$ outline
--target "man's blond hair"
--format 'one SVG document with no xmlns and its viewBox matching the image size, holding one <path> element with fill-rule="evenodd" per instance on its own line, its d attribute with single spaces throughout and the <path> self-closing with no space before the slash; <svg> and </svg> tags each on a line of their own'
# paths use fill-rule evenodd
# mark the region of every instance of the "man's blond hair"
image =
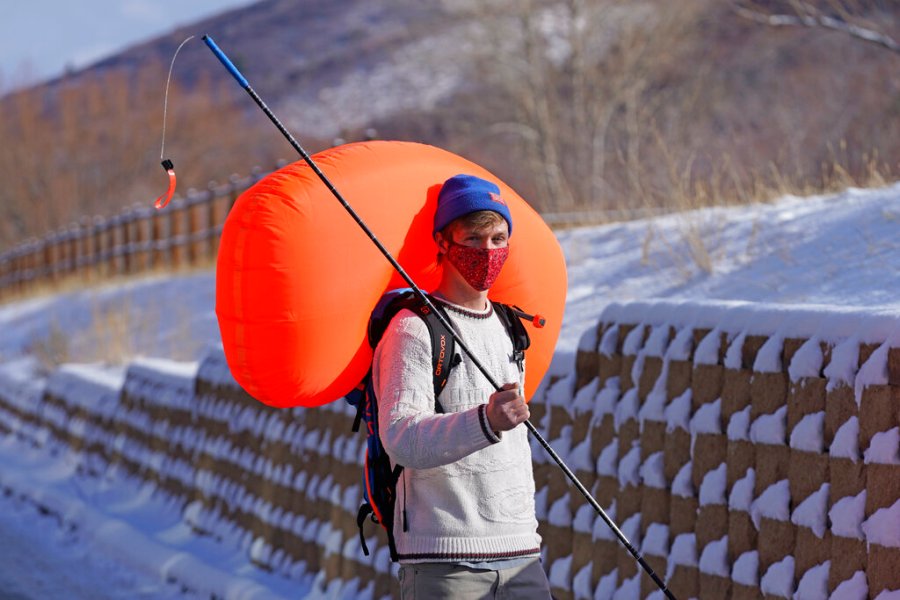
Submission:
<svg viewBox="0 0 900 600">
<path fill-rule="evenodd" d="M 454 220 L 449 223 L 441 230 L 441 234 L 446 238 L 451 236 L 457 227 L 469 227 L 478 232 L 491 227 L 499 223 L 506 223 L 504 217 L 500 214 L 494 211 L 488 210 L 483 210 L 467 214 Z"/>
<path fill-rule="evenodd" d="M 483 210 L 467 214 L 454 220 L 449 223 L 439 232 L 444 239 L 452 240 L 453 234 L 457 228 L 464 227 L 470 227 L 475 231 L 479 232 L 492 227 L 500 223 L 506 223 L 505 218 L 500 214 L 494 211 L 488 210 Z M 438 251 L 437 258 L 437 262 L 441 263 L 443 259 L 443 254 Z"/>
</svg>

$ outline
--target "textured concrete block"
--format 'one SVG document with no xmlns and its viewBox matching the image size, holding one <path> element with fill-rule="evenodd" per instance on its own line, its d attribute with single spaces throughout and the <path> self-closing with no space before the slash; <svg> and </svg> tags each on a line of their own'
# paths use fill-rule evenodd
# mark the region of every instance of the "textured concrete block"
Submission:
<svg viewBox="0 0 900 600">
<path fill-rule="evenodd" d="M 697 520 L 695 528 L 696 534 L 696 542 L 699 553 L 708 543 L 718 540 L 728 534 L 729 526 L 729 513 L 726 505 L 706 505 L 698 507 Z"/>
<path fill-rule="evenodd" d="M 755 445 L 748 441 L 740 440 L 730 440 L 727 442 L 726 475 L 727 485 L 726 492 L 729 493 L 733 487 L 735 482 L 745 477 L 747 472 L 748 468 L 755 468 L 756 460 L 756 449 Z"/>
<path fill-rule="evenodd" d="M 866 517 L 872 516 L 877 510 L 893 506 L 900 498 L 900 465 L 894 464 L 871 464 L 866 465 L 866 498 L 865 513 Z"/>
<path fill-rule="evenodd" d="M 692 385 L 693 364 L 689 361 L 683 360 L 671 360 L 669 364 L 668 376 L 666 382 L 666 388 L 667 400 L 671 400 L 680 396 Z"/>
<path fill-rule="evenodd" d="M 638 382 L 637 382 L 639 398 L 643 401 L 652 390 L 662 372 L 663 362 L 662 358 L 651 356 L 645 356 L 644 361 L 643 368 Z"/>
<path fill-rule="evenodd" d="M 666 558 L 652 555 L 647 555 L 644 559 L 650 567 L 660 579 L 664 579 L 667 566 Z M 640 581 L 640 586 L 641 598 L 646 598 L 660 589 L 657 585 L 641 568 L 642 574 Z"/>
<path fill-rule="evenodd" d="M 797 526 L 787 521 L 779 521 L 763 517 L 760 521 L 758 540 L 759 560 L 759 573 L 764 574 L 772 564 L 780 561 L 789 555 L 793 555 L 796 542 L 796 534 Z"/>
<path fill-rule="evenodd" d="M 788 474 L 791 498 L 791 505 L 796 507 L 811 494 L 819 490 L 823 484 L 829 481 L 828 468 L 831 460 L 827 455 L 814 453 L 791 450 Z"/>
<path fill-rule="evenodd" d="M 827 560 L 840 560 L 840 557 L 832 557 L 831 552 L 832 548 L 830 532 L 826 531 L 822 538 L 817 537 L 811 529 L 802 526 L 797 528 L 797 532 L 794 555 L 795 559 L 795 578 L 798 582 L 805 572 Z"/>
<path fill-rule="evenodd" d="M 854 391 L 851 386 L 841 385 L 831 390 L 827 391 L 825 409 L 826 413 L 825 418 L 825 442 L 826 448 L 832 444 L 835 434 L 846 421 L 853 417 L 858 417 L 859 413 L 858 407 L 856 403 Z"/>
<path fill-rule="evenodd" d="M 722 464 L 726 462 L 728 442 L 726 436 L 714 434 L 699 434 L 695 436 L 692 460 L 692 479 L 695 489 L 699 491 L 703 479 L 709 471 L 716 469 Z"/>
<path fill-rule="evenodd" d="M 675 495 L 672 495 L 670 509 L 670 536 L 673 540 L 674 537 L 681 534 L 694 532 L 697 519 L 698 503 L 697 498 L 688 498 Z"/>
<path fill-rule="evenodd" d="M 831 557 L 839 557 L 839 560 L 832 560 L 829 572 L 829 592 L 833 592 L 840 583 L 851 578 L 858 571 L 867 571 L 867 556 L 866 543 L 861 540 L 836 536 L 831 536 Z"/>
<path fill-rule="evenodd" d="M 622 357 L 619 375 L 619 380 L 620 390 L 622 394 L 634 387 L 637 383 L 633 381 L 632 374 L 633 368 L 636 361 L 636 355 L 626 355 Z"/>
<path fill-rule="evenodd" d="M 867 466 L 861 462 L 854 462 L 848 459 L 831 457 L 829 461 L 829 472 L 831 505 L 844 497 L 857 495 L 866 488 L 866 482 Z"/>
<path fill-rule="evenodd" d="M 691 460 L 691 435 L 685 430 L 679 428 L 667 433 L 664 442 L 664 474 L 667 481 L 673 481 L 678 472 Z"/>
<path fill-rule="evenodd" d="M 597 361 L 597 366 L 599 378 L 599 384 L 601 388 L 605 385 L 607 380 L 612 377 L 618 377 L 622 369 L 622 358 L 620 354 L 616 354 L 612 356 L 608 356 L 603 354 L 598 354 Z"/>
<path fill-rule="evenodd" d="M 727 423 L 735 412 L 741 411 L 750 404 L 751 396 L 751 387 L 750 382 L 753 375 L 752 371 L 748 370 L 743 370 L 725 369 L 723 376 L 723 380 L 721 393 L 722 403 L 722 413 L 723 421 Z"/>
<path fill-rule="evenodd" d="M 730 578 L 704 573 L 699 574 L 699 598 L 721 599 L 725 599 L 729 598 L 731 591 L 732 583 Z"/>
<path fill-rule="evenodd" d="M 744 343 L 741 350 L 742 369 L 752 370 L 758 353 L 761 348 L 768 340 L 768 336 L 753 335 L 749 335 L 744 338 Z"/>
<path fill-rule="evenodd" d="M 668 524 L 671 513 L 671 495 L 668 490 L 647 487 L 645 486 L 642 493 L 640 510 L 642 515 L 641 532 L 645 533 L 650 525 L 654 523 Z"/>
<path fill-rule="evenodd" d="M 667 582 L 667 586 L 677 598 L 692 598 L 699 597 L 700 592 L 699 581 L 700 573 L 696 567 L 691 567 L 679 565 L 674 568 L 671 579 Z"/>
<path fill-rule="evenodd" d="M 694 366 L 691 380 L 692 398 L 692 406 L 694 410 L 698 407 L 716 400 L 722 393 L 725 370 L 721 365 L 713 365 L 699 364 Z"/>
<path fill-rule="evenodd" d="M 779 408 L 786 405 L 788 385 L 787 373 L 777 372 L 775 373 L 754 373 L 750 383 L 751 403 L 751 419 L 754 420 L 761 415 L 771 414 L 776 412 Z"/>
<path fill-rule="evenodd" d="M 665 450 L 666 434 L 666 423 L 659 421 L 651 421 L 647 420 L 642 422 L 640 435 L 641 453 L 642 461 L 654 454 Z"/>
<path fill-rule="evenodd" d="M 787 426 L 788 436 L 790 440 L 790 433 L 801 419 L 807 415 L 821 412 L 825 410 L 827 380 L 823 378 L 803 378 L 799 381 L 790 383 L 787 399 Z"/>
<path fill-rule="evenodd" d="M 869 585 L 869 594 L 871 598 L 876 598 L 884 591 L 895 591 L 900 590 L 900 548 L 885 547 L 872 543 L 868 548 L 868 562 L 866 574 Z"/>
<path fill-rule="evenodd" d="M 764 444 L 755 444 L 756 459 L 755 466 L 756 476 L 754 494 L 757 497 L 770 486 L 777 482 L 788 478 L 791 453 L 791 449 L 787 446 Z"/>
<path fill-rule="evenodd" d="M 878 433 L 890 430 L 900 424 L 897 419 L 897 407 L 900 402 L 900 389 L 887 385 L 870 385 L 863 389 L 859 412 L 859 452 L 864 455 L 870 445 L 872 437 Z"/>
<path fill-rule="evenodd" d="M 762 594 L 757 586 L 747 586 L 742 584 L 734 583 L 733 582 L 731 590 L 731 600 L 759 600 L 763 598 Z"/>
<path fill-rule="evenodd" d="M 730 511 L 728 514 L 728 549 L 729 557 L 732 563 L 743 554 L 749 551 L 757 549 L 757 545 L 758 533 L 748 512 L 740 511 Z"/>
</svg>

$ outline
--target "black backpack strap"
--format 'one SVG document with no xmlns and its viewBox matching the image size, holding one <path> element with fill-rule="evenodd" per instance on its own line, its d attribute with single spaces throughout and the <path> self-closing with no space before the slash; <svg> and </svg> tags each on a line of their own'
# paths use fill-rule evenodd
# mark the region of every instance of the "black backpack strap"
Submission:
<svg viewBox="0 0 900 600">
<path fill-rule="evenodd" d="M 357 517 L 357 521 L 361 546 L 365 556 L 369 556 L 369 550 L 366 543 L 363 530 L 363 524 L 369 516 L 374 514 L 371 504 L 365 503 L 360 506 Z M 393 533 L 393 526 L 384 528 L 387 534 L 390 556 L 391 560 L 396 563 L 399 558 Z"/>
<path fill-rule="evenodd" d="M 440 404 L 438 397 L 444 388 L 449 377 L 450 371 L 462 360 L 456 353 L 455 340 L 451 332 L 422 300 L 417 296 L 412 298 L 408 308 L 420 316 L 427 326 L 431 339 L 433 385 L 435 401 L 435 413 L 444 413 L 444 409 Z M 444 308 L 436 300 L 431 303 L 443 316 L 449 323 L 449 316 Z"/>
<path fill-rule="evenodd" d="M 364 378 L 358 387 L 353 390 L 346 395 L 346 399 L 348 403 L 355 407 L 356 412 L 352 428 L 353 433 L 358 432 L 362 421 L 365 408 L 365 397 L 367 393 L 367 385 L 371 378 L 371 369 Z"/>
<path fill-rule="evenodd" d="M 369 501 L 363 503 L 358 510 L 357 519 L 360 541 L 365 556 L 369 556 L 369 551 L 365 540 L 363 528 L 366 519 L 370 518 L 373 522 L 378 523 L 372 503 L 374 500 L 370 499 Z M 383 527 L 387 534 L 391 560 L 397 563 L 398 557 L 395 540 L 393 533 L 393 519 L 394 515 L 385 513 L 382 517 L 386 522 L 380 523 Z M 402 465 L 395 465 L 390 474 L 390 480 L 385 488 L 390 489 L 396 489 L 396 485 L 404 468 Z"/>
<path fill-rule="evenodd" d="M 530 347 L 530 337 L 521 319 L 520 315 L 524 315 L 523 311 L 517 307 L 513 307 L 509 305 L 492 301 L 493 306 L 496 313 L 506 329 L 509 336 L 513 344 L 513 359 L 519 367 L 520 371 L 524 369 L 524 363 L 525 351 Z"/>
<path fill-rule="evenodd" d="M 382 515 L 386 522 L 382 523 L 387 534 L 390 556 L 392 562 L 397 562 L 399 559 L 394 536 L 394 513 Z M 396 494 L 397 483 L 404 468 L 402 465 L 395 465 L 390 476 L 391 479 L 389 488 L 395 490 L 394 493 Z M 405 519 L 405 510 L 404 517 Z"/>
<path fill-rule="evenodd" d="M 365 539 L 363 529 L 363 525 L 366 519 L 373 511 L 371 504 L 364 502 L 359 509 L 357 517 L 357 523 L 359 531 L 360 542 L 365 556 L 369 556 L 369 551 Z"/>
</svg>

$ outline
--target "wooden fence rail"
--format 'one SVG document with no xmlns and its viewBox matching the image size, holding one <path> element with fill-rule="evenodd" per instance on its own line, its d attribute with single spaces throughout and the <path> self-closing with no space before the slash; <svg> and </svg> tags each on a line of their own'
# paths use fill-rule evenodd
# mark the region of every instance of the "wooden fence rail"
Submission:
<svg viewBox="0 0 900 600">
<path fill-rule="evenodd" d="M 211 183 L 203 190 L 190 189 L 185 197 L 176 196 L 165 209 L 156 211 L 150 203 L 132 206 L 111 217 L 87 217 L 42 237 L 29 239 L 0 255 L 0 303 L 44 287 L 56 288 L 62 281 L 94 282 L 114 277 L 131 275 L 152 270 L 172 270 L 211 263 L 217 255 L 219 239 L 226 216 L 239 195 L 269 172 L 257 167 L 247 176 L 232 175 L 226 184 Z M 541 214 L 550 227 L 583 223 L 595 223 L 651 217 L 666 211 L 635 209 Z M 275 170 L 285 166 L 287 161 L 276 162 Z"/>
<path fill-rule="evenodd" d="M 165 209 L 156 210 L 149 204 L 130 207 L 111 217 L 84 218 L 38 239 L 30 239 L 0 255 L 0 301 L 20 295 L 43 285 L 55 286 L 65 279 L 77 278 L 88 281 L 96 281 L 120 275 L 130 275 L 154 269 L 175 269 L 209 263 L 215 258 L 225 218 L 239 195 L 266 174 L 261 168 L 255 168 L 249 176 L 231 176 L 226 184 L 211 182 L 205 190 L 190 189 L 185 197 L 176 196 Z M 275 168 L 286 164 L 282 160 Z"/>
</svg>

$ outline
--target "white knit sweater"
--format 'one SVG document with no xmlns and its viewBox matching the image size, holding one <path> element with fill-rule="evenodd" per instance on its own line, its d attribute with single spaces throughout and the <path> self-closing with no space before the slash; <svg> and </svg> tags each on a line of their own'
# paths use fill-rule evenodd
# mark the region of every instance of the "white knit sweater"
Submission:
<svg viewBox="0 0 900 600">
<path fill-rule="evenodd" d="M 393 462 L 405 466 L 398 485 L 394 531 L 400 563 L 479 561 L 539 555 L 541 538 L 537 533 L 531 453 L 524 425 L 502 434 L 499 438 L 491 431 L 485 414 L 486 402 L 495 389 L 457 346 L 464 360 L 452 370 L 439 400 L 446 414 L 435 414 L 431 359 L 431 340 L 424 321 L 409 310 L 396 314 L 376 350 L 373 365 L 373 382 L 379 403 L 379 420 L 382 442 Z M 448 311 L 461 339 L 500 384 L 524 381 L 512 357 L 513 345 L 497 315 L 481 318 Z"/>
</svg>

